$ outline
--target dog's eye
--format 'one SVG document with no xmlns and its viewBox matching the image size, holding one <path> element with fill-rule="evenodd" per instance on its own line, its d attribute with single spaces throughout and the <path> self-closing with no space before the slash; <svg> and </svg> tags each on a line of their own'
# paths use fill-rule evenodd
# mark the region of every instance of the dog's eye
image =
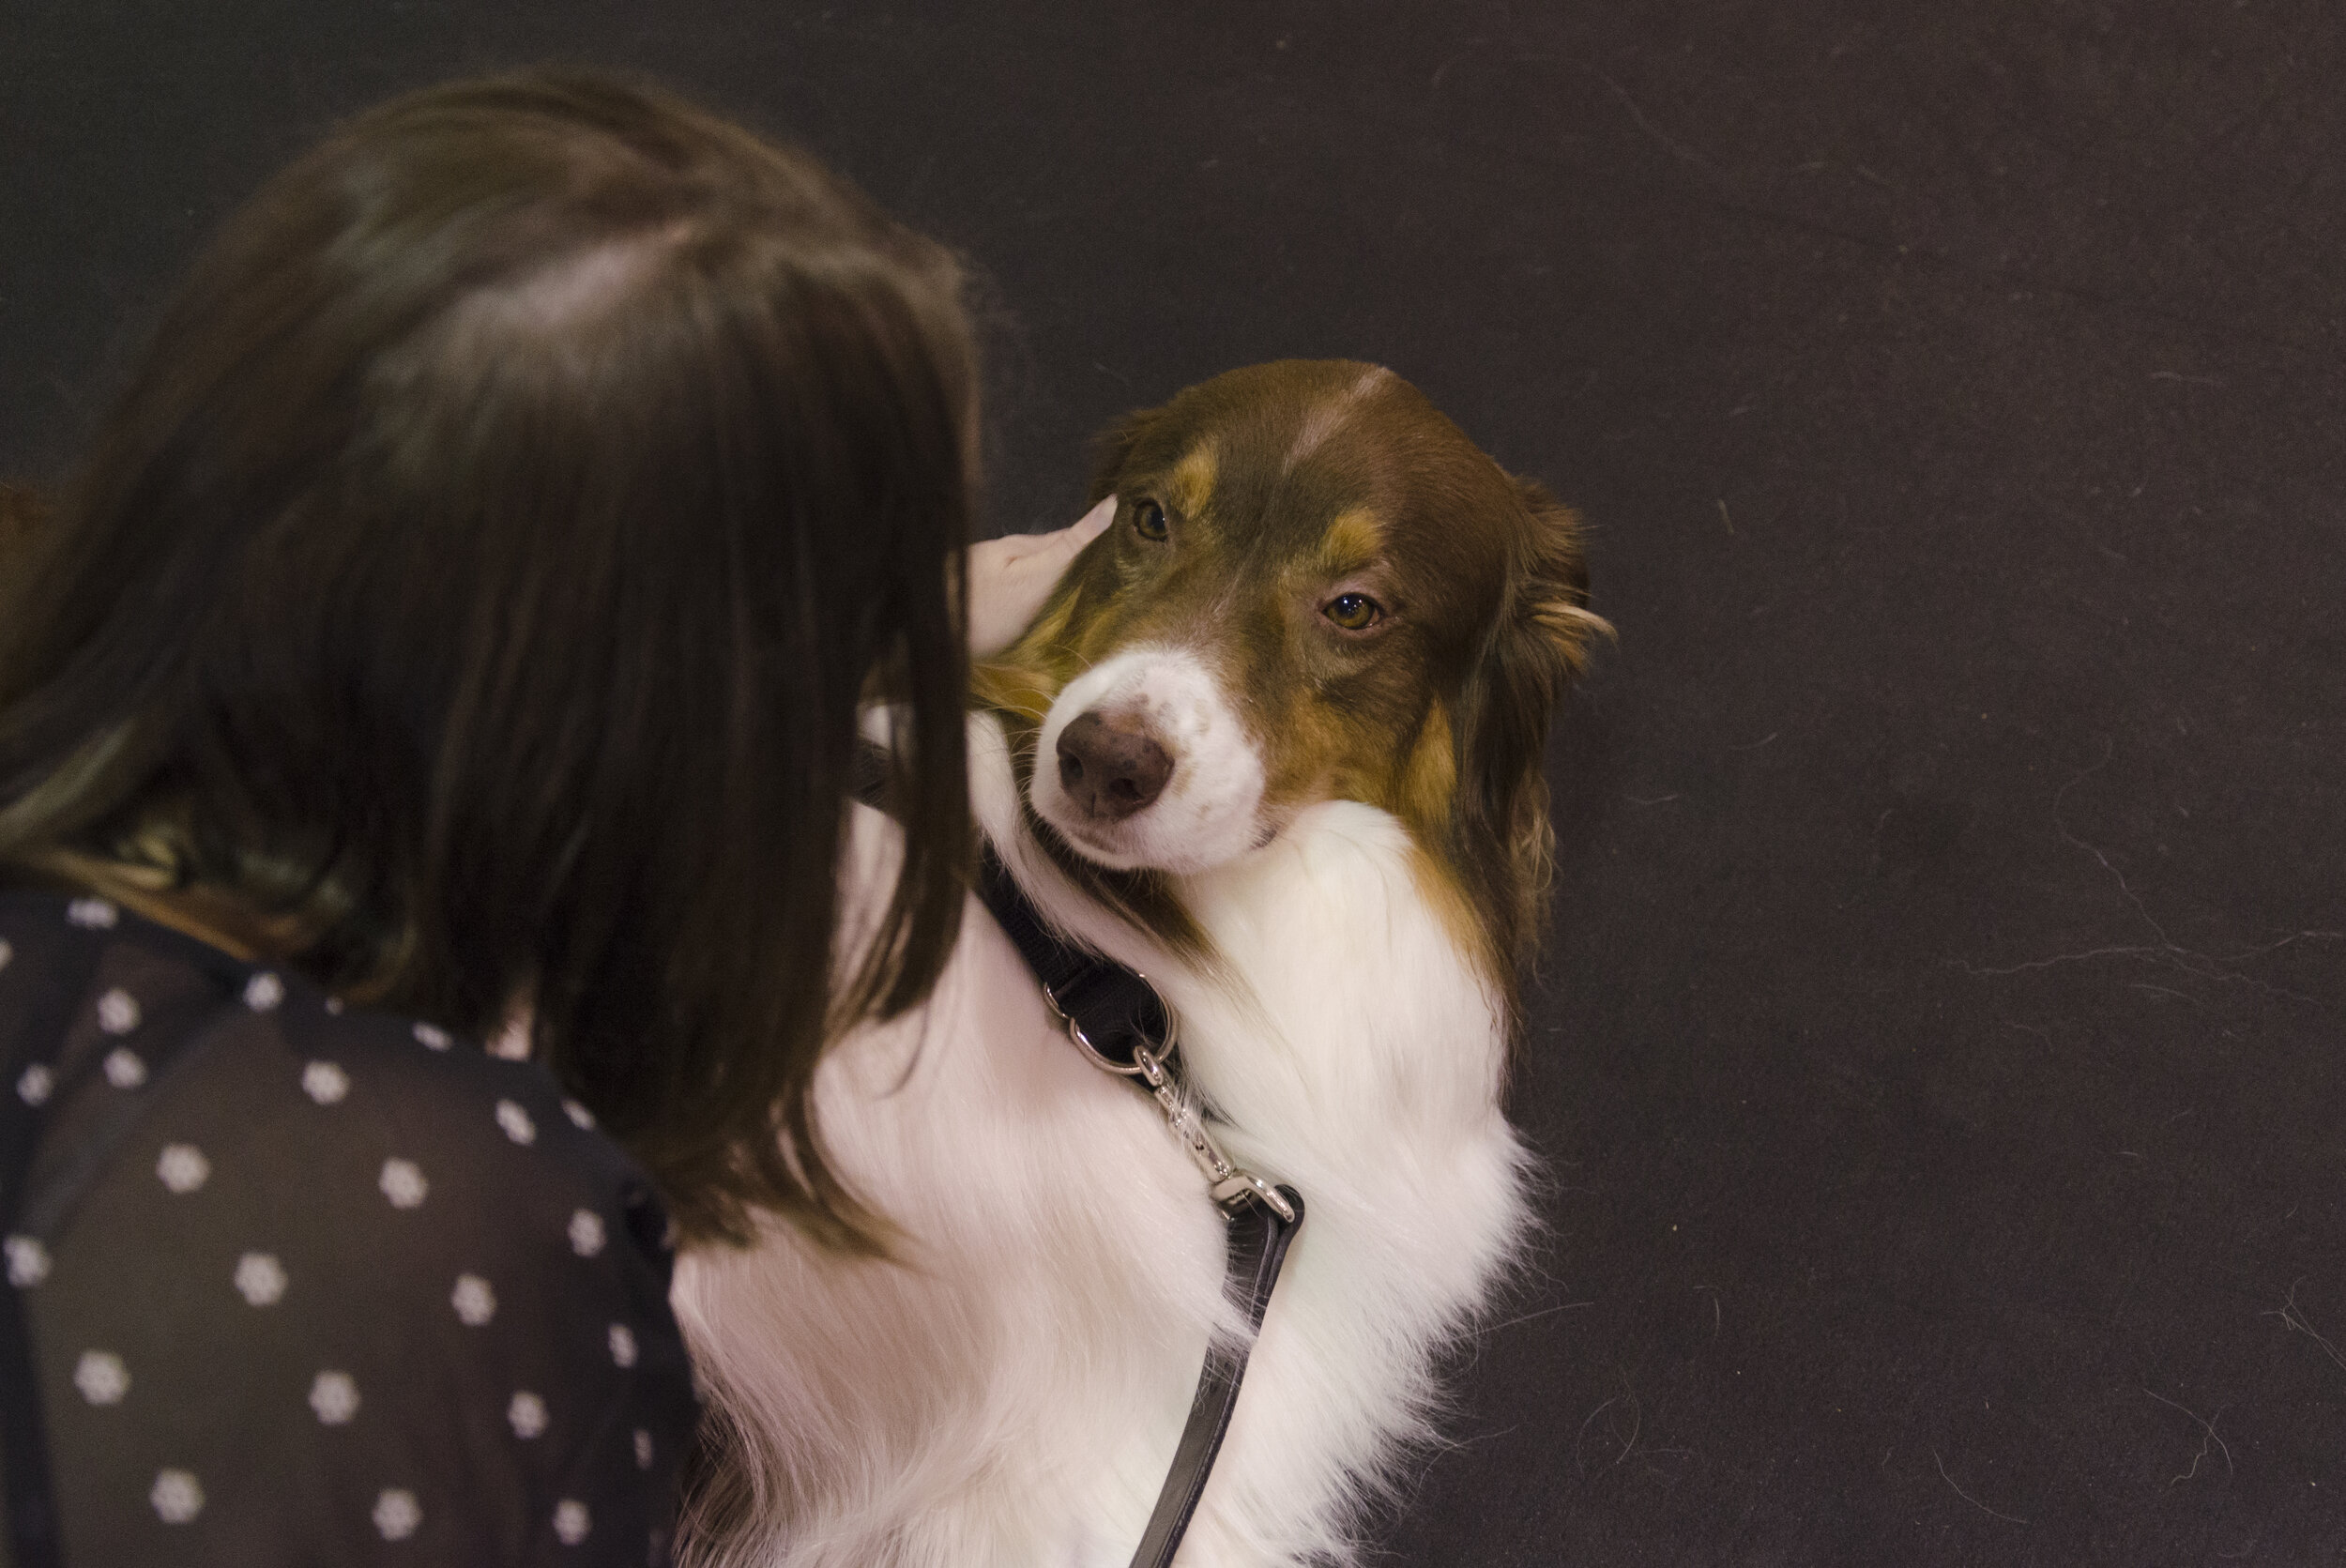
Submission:
<svg viewBox="0 0 2346 1568">
<path fill-rule="evenodd" d="M 1382 614 L 1382 608 L 1375 600 L 1357 592 L 1348 592 L 1337 596 L 1323 608 L 1323 615 L 1337 626 L 1348 631 L 1363 631 L 1376 623 Z"/>
<path fill-rule="evenodd" d="M 1153 541 L 1162 541 L 1168 537 L 1168 525 L 1163 510 L 1157 502 L 1144 499 L 1135 503 L 1133 513 L 1133 525 L 1135 531 L 1141 538 Z"/>
</svg>

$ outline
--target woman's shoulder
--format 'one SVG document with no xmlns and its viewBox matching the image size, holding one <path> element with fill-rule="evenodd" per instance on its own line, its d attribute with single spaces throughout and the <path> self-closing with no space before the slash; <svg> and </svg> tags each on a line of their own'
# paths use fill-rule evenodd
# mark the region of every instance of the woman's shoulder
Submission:
<svg viewBox="0 0 2346 1568">
<path fill-rule="evenodd" d="M 435 1187 L 450 1209 L 495 1196 L 487 1220 L 509 1217 L 530 1191 L 610 1200 L 655 1213 L 659 1206 L 639 1168 L 537 1064 L 502 1058 L 430 1023 L 343 1005 L 290 970 L 245 961 L 97 898 L 0 891 L 0 1052 L 16 1066 L 16 1098 L 42 1112 L 44 1144 L 85 1142 L 75 1134 L 111 1132 L 133 1104 L 143 1119 L 179 1116 L 213 1123 L 224 1145 L 283 1138 L 299 1147 L 323 1140 L 343 1156 L 382 1149 L 388 1172 L 374 1172 L 376 1195 L 400 1212 L 426 1207 Z M 665 1220 L 631 1225 L 629 1237 L 647 1257 L 666 1257 Z M 99 1110 L 88 1116 L 78 1099 L 96 1099 Z"/>
<path fill-rule="evenodd" d="M 11 1115 L 38 1106 L 43 1132 L 6 1245 L 36 1338 L 63 1516 L 89 1557 L 138 1562 L 199 1546 L 198 1538 L 410 1540 L 436 1558 L 521 1560 L 593 1537 L 641 1562 L 693 1421 L 689 1368 L 667 1302 L 666 1220 L 646 1179 L 543 1072 L 415 1021 L 339 1007 L 297 976 L 245 963 L 97 901 L 0 893 L 0 1043 L 10 1035 Z"/>
</svg>

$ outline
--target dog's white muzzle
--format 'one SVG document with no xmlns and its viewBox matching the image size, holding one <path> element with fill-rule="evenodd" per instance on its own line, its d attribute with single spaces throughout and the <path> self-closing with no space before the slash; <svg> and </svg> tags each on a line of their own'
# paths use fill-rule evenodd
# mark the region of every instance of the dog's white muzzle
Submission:
<svg viewBox="0 0 2346 1568">
<path fill-rule="evenodd" d="M 1196 872 L 1235 859 L 1259 844 L 1265 769 L 1260 749 L 1241 721 L 1213 671 L 1186 648 L 1146 644 L 1115 655 L 1067 685 L 1044 717 L 1029 789 L 1035 811 L 1086 858 L 1117 869 L 1152 868 L 1179 873 Z"/>
</svg>

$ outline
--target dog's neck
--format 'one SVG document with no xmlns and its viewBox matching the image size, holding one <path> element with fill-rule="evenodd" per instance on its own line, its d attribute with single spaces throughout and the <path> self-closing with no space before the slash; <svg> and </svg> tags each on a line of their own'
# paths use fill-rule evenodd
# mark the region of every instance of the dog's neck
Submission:
<svg viewBox="0 0 2346 1568">
<path fill-rule="evenodd" d="M 1341 800 L 1305 810 L 1273 843 L 1225 867 L 1146 884 L 1178 909 L 1202 946 L 1175 947 L 1120 909 L 1105 921 L 1092 878 L 1068 873 L 1066 850 L 1032 830 L 1013 739 L 997 721 L 972 725 L 971 775 L 981 824 L 1022 885 L 1054 922 L 1150 978 L 1182 1019 L 1181 1046 L 1194 1083 L 1265 1166 L 1295 1179 L 1337 1173 L 1348 1191 L 1383 1184 L 1396 1155 L 1437 1155 L 1450 1138 L 1481 1135 L 1493 1117 L 1506 1056 L 1509 1007 L 1440 898 L 1443 883 L 1399 819 L 1375 808 Z"/>
<path fill-rule="evenodd" d="M 1387 1137 L 1423 1154 L 1450 1137 L 1481 1131 L 1494 1114 L 1507 1050 L 1507 1010 L 1443 910 L 1426 895 L 1425 860 L 1399 820 L 1375 808 L 1341 800 L 1308 809 L 1272 844 L 1239 862 L 1183 880 L 1181 896 L 1245 986 L 1242 997 L 1169 976 L 1175 1006 L 1192 1025 L 1184 1051 L 1199 1085 L 1236 1125 L 1287 1149 L 1315 1149 L 1330 1159 L 1382 1161 L 1404 1151 L 1373 1144 Z"/>
</svg>

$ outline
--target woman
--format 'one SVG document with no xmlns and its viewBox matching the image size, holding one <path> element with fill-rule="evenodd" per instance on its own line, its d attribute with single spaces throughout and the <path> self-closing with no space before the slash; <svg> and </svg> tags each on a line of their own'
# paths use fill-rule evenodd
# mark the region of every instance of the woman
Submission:
<svg viewBox="0 0 2346 1568">
<path fill-rule="evenodd" d="M 694 1405 L 665 1290 L 670 1236 L 722 1244 L 773 1210 L 843 1248 L 873 1245 L 874 1222 L 830 1175 L 806 1096 L 817 1053 L 844 1019 L 897 1013 L 923 997 L 953 940 L 969 840 L 961 746 L 967 633 L 1004 642 L 1099 523 L 970 556 L 969 622 L 960 601 L 975 464 L 974 358 L 953 262 L 805 158 L 661 95 L 586 76 L 541 73 L 431 89 L 361 116 L 265 188 L 201 259 L 54 515 L 0 495 L 0 1188 L 11 1289 L 0 1292 L 0 1417 L 15 1562 L 640 1561 L 662 1555 Z M 904 707 L 894 792 L 906 851 L 881 936 L 860 971 L 827 984 L 857 704 L 880 690 Z M 497 1060 L 474 1042 L 504 1036 L 529 1062 Z"/>
</svg>

